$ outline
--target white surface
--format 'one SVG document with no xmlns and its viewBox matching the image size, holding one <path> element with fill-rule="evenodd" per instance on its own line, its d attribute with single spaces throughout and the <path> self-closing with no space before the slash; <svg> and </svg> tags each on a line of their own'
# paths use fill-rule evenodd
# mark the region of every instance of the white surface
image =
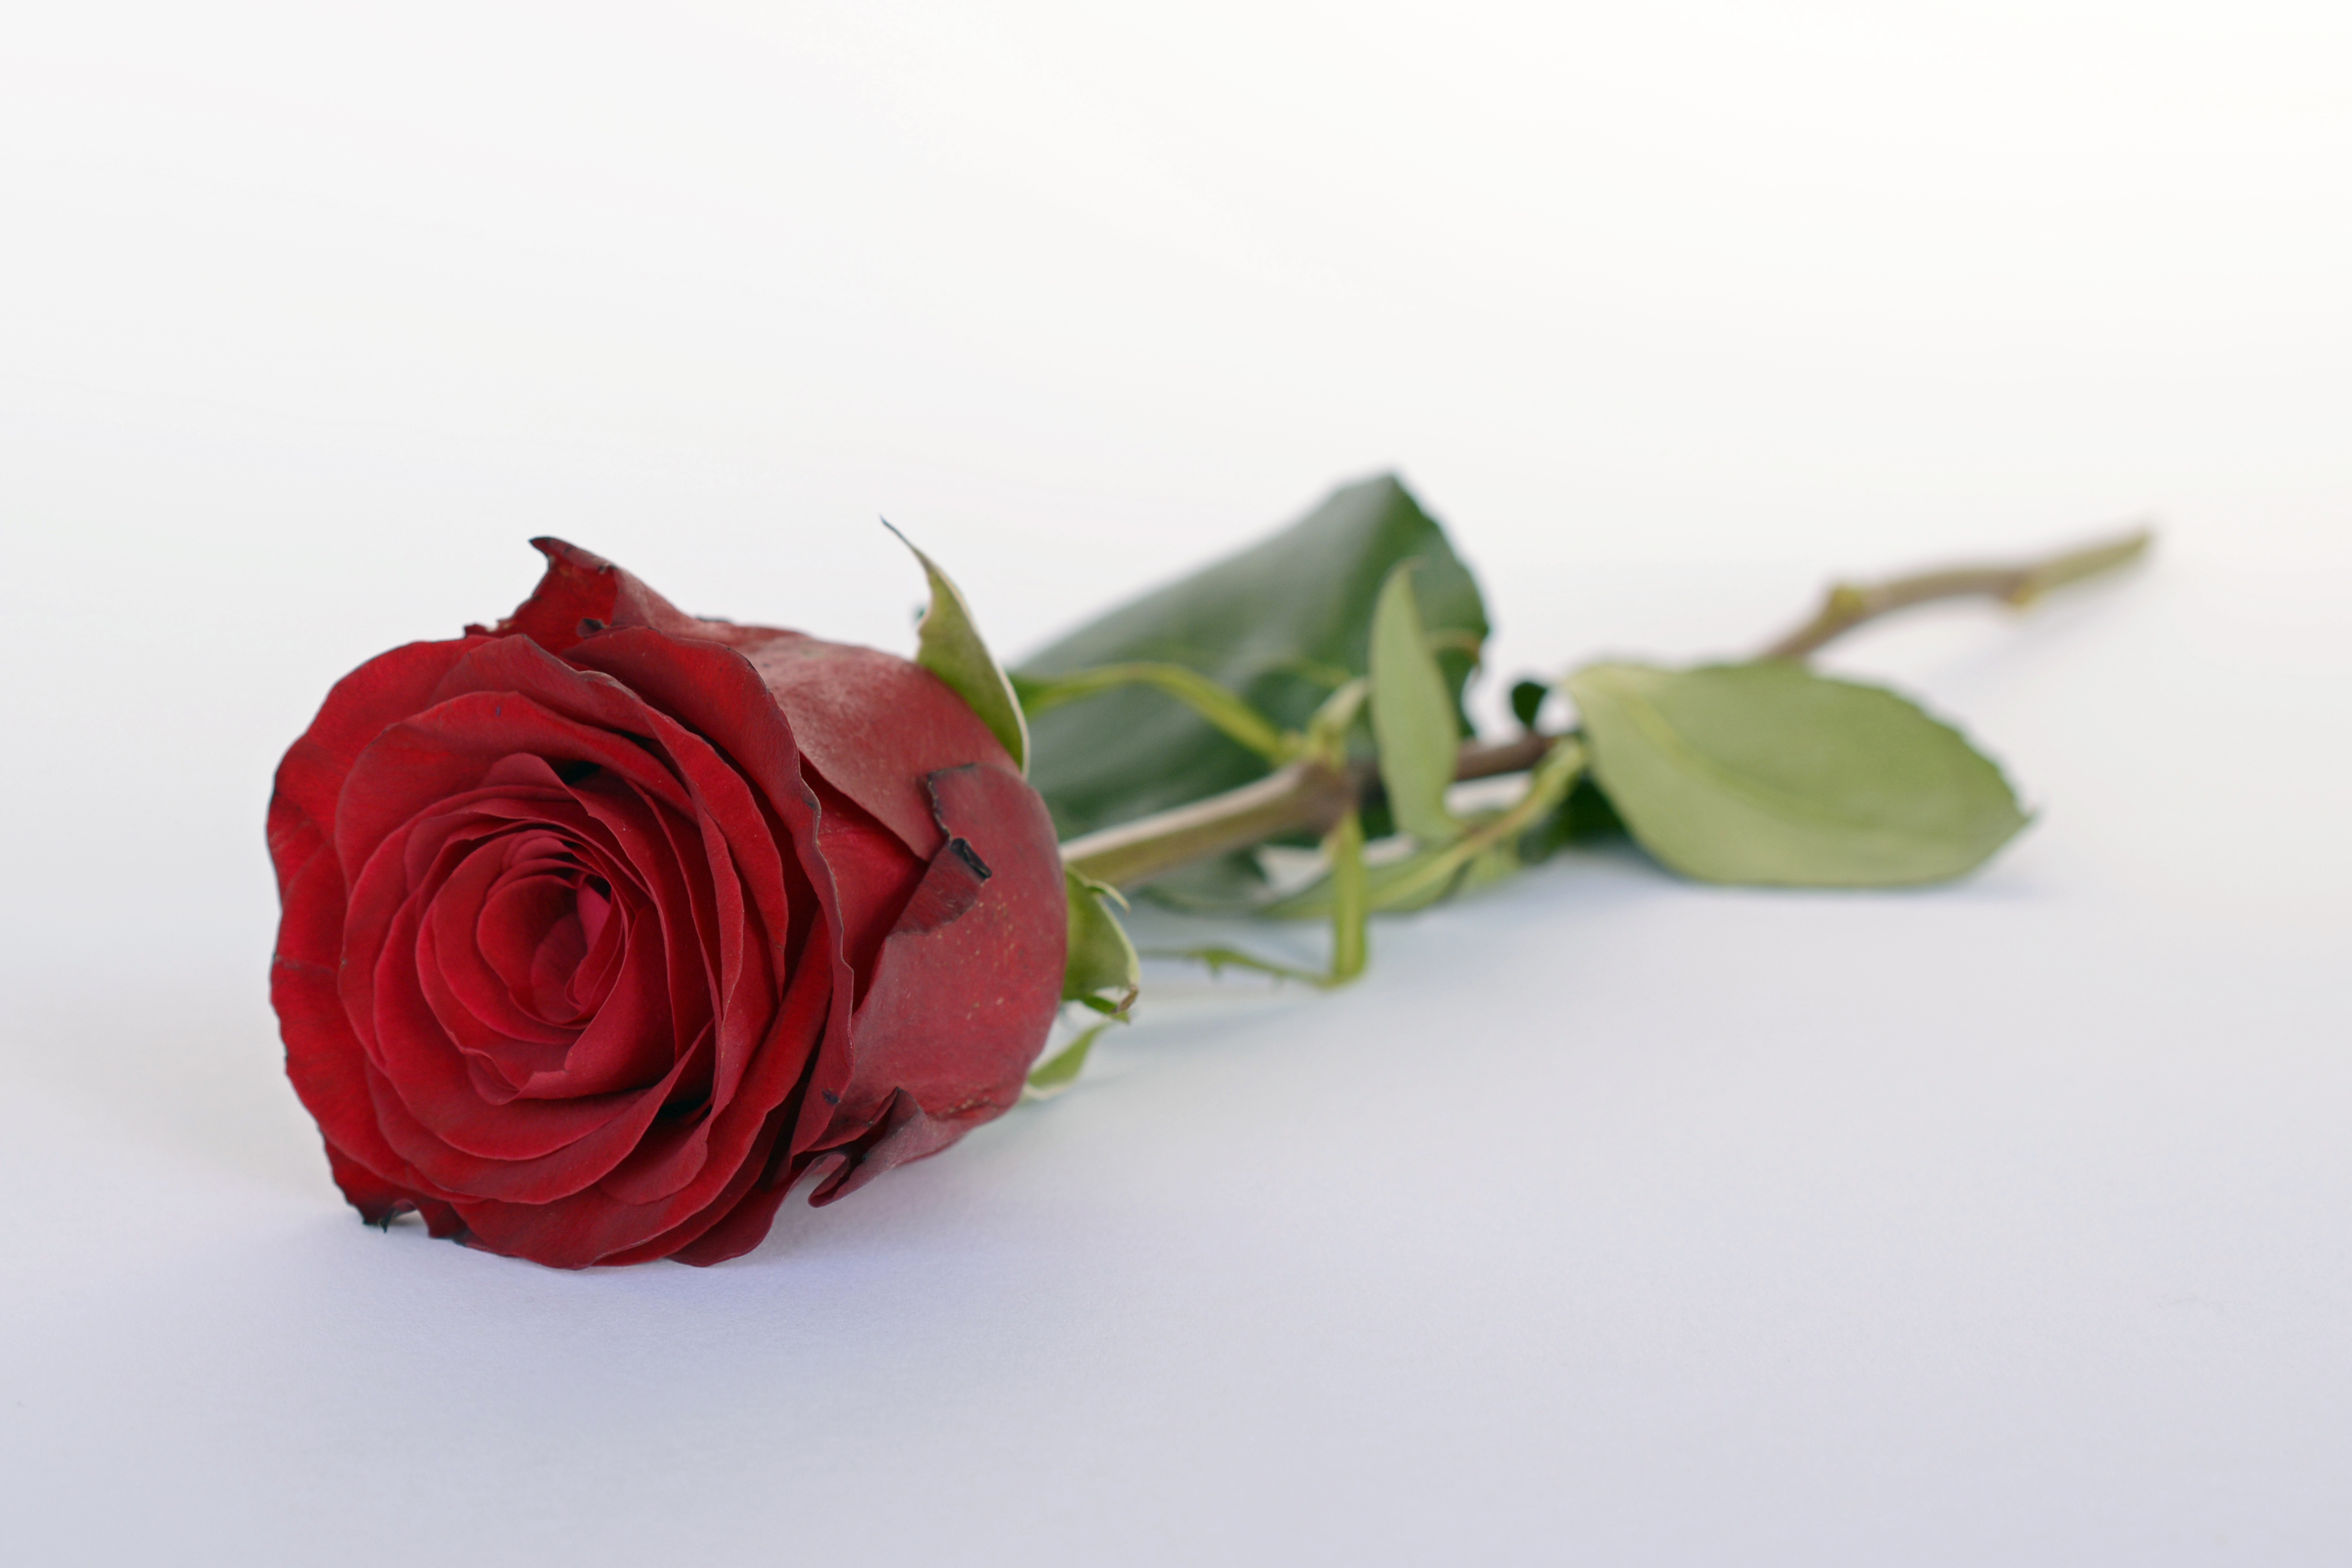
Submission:
<svg viewBox="0 0 2352 1568">
<path fill-rule="evenodd" d="M 1445 14 L 1257 5 L 1225 7 L 56 6 L 12 20 L 0 58 L 0 514 L 7 518 L 0 1118 L 0 1509 L 13 1561 L 48 1563 L 2338 1563 L 2352 1554 L 2352 1010 L 2345 986 L 2352 307 L 2352 37 L 2340 6 L 1690 6 Z M 688 606 L 902 646 L 916 580 L 870 517 L 885 510 L 959 574 L 1001 645 L 1015 647 L 1384 466 L 1402 467 L 1485 577 L 1503 673 L 1606 649 L 1679 656 L 1749 645 L 1801 609 L 1825 574 L 2063 538 L 2153 508 L 2168 528 L 2151 571 L 2018 626 L 1964 611 L 1860 638 L 1836 662 L 1917 689 L 2004 757 L 2043 815 L 1987 875 L 1953 890 L 1856 899 L 1702 890 L 1623 856 L 1572 857 L 1482 900 L 1380 929 L 1370 978 L 1331 999 L 1170 984 L 1077 1090 L 778 1234 L 738 1265 L 560 1275 L 355 1223 L 281 1079 L 263 984 L 273 916 L 258 826 L 269 767 L 335 675 L 384 646 L 504 611 L 533 578 L 525 536 L 555 531 L 625 562 Z"/>
</svg>

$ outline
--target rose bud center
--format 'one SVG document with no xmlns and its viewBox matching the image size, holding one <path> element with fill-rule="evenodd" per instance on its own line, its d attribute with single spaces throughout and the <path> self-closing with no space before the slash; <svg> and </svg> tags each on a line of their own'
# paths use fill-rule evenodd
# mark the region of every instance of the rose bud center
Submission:
<svg viewBox="0 0 2352 1568">
<path fill-rule="evenodd" d="M 433 893 L 419 931 L 418 955 L 432 1008 L 464 1056 L 478 1089 L 493 1100 L 571 1099 L 646 1088 L 676 1066 L 679 1047 L 661 940 L 638 941 L 639 924 L 659 929 L 635 883 L 604 865 L 598 850 L 556 827 L 530 824 L 473 841 Z"/>
</svg>

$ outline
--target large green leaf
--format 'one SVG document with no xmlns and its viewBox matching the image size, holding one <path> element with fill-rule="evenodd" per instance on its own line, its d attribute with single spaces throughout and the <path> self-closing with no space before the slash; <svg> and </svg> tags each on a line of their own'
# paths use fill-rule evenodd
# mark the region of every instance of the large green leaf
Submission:
<svg viewBox="0 0 2352 1568">
<path fill-rule="evenodd" d="M 1891 691 L 1821 676 L 1793 663 L 1773 661 L 1675 671 L 1626 664 L 1596 664 L 1569 677 L 1599 784 L 1636 839 L 1665 864 L 1694 878 L 1718 882 L 1827 886 L 1895 886 L 1944 880 L 1974 868 L 2015 834 L 2026 820 L 2001 773 L 1953 730 Z"/>
<path fill-rule="evenodd" d="M 1367 671 L 1373 606 L 1390 570 L 1408 557 L 1423 561 L 1415 584 L 1420 608 L 1431 634 L 1450 642 L 1439 654 L 1448 694 L 1456 700 L 1488 626 L 1476 586 L 1436 523 L 1393 477 L 1383 476 L 1342 488 L 1302 521 L 1262 543 L 1103 616 L 1023 663 L 1022 676 L 1044 679 L 1100 666 L 1152 662 L 1181 664 L 1230 689 L 1285 730 L 1299 730 L 1337 686 Z M 1164 691 L 1131 684 L 1031 715 L 1031 774 L 1066 837 L 1213 795 L 1263 775 L 1270 765 Z"/>
</svg>

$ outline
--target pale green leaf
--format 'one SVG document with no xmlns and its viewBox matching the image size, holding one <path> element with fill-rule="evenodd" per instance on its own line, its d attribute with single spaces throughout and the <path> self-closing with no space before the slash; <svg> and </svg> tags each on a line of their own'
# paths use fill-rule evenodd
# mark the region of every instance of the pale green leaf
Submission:
<svg viewBox="0 0 2352 1568">
<path fill-rule="evenodd" d="M 981 637 L 965 600 L 944 571 L 894 527 L 890 528 L 925 569 L 931 596 L 929 605 L 918 627 L 918 648 L 915 662 L 937 676 L 970 706 L 1025 774 L 1031 747 L 1026 721 L 1009 679 Z"/>
<path fill-rule="evenodd" d="M 1638 842 L 1672 868 L 1707 881 L 1779 885 L 1889 886 L 1927 883 L 1956 877 L 1980 864 L 2017 832 L 2026 820 L 2000 771 L 1953 730 L 1889 690 L 1818 675 L 1794 663 L 1770 661 L 1676 671 L 1621 663 L 1591 666 L 1569 677 L 1599 784 Z"/>
<path fill-rule="evenodd" d="M 1461 740 L 1455 706 L 1424 633 L 1412 583 L 1415 563 L 1406 562 L 1390 571 L 1376 603 L 1370 643 L 1370 714 L 1378 749 L 1378 764 L 1397 827 L 1429 845 L 1452 837 L 1459 826 L 1444 802 L 1452 781 Z"/>
</svg>

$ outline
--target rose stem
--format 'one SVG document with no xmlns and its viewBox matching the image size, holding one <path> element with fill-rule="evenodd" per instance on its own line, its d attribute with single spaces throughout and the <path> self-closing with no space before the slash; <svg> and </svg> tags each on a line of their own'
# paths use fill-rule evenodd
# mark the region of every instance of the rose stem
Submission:
<svg viewBox="0 0 2352 1568">
<path fill-rule="evenodd" d="M 1080 837 L 1061 846 L 1065 864 L 1076 872 L 1114 886 L 1132 887 L 1190 862 L 1250 847 L 1294 830 L 1326 831 L 1377 783 L 1377 771 L 1368 760 L 1339 772 L 1305 762 L 1287 764 L 1265 778 L 1218 795 Z M 1841 583 L 1831 587 L 1815 616 L 1761 650 L 1760 659 L 1800 660 L 1872 619 L 1931 601 L 1983 595 L 2021 608 L 2053 589 L 2121 567 L 2145 553 L 2153 533 L 2144 527 L 2107 542 L 2022 563 L 1943 568 L 1862 585 Z M 1564 736 L 1533 731 L 1507 741 L 1467 742 L 1462 747 L 1454 772 L 1457 781 L 1501 775 L 1530 769 Z"/>
<path fill-rule="evenodd" d="M 2037 560 L 2007 564 L 1964 566 L 1935 570 L 1863 585 L 1842 583 L 1832 585 L 1815 616 L 1764 648 L 1759 658 L 1799 661 L 1839 637 L 1870 620 L 1913 605 L 1943 599 L 1985 595 L 2021 609 L 2052 590 L 2122 566 L 2143 555 L 2154 537 L 2150 530 L 2144 526 L 2114 539 Z"/>
</svg>

